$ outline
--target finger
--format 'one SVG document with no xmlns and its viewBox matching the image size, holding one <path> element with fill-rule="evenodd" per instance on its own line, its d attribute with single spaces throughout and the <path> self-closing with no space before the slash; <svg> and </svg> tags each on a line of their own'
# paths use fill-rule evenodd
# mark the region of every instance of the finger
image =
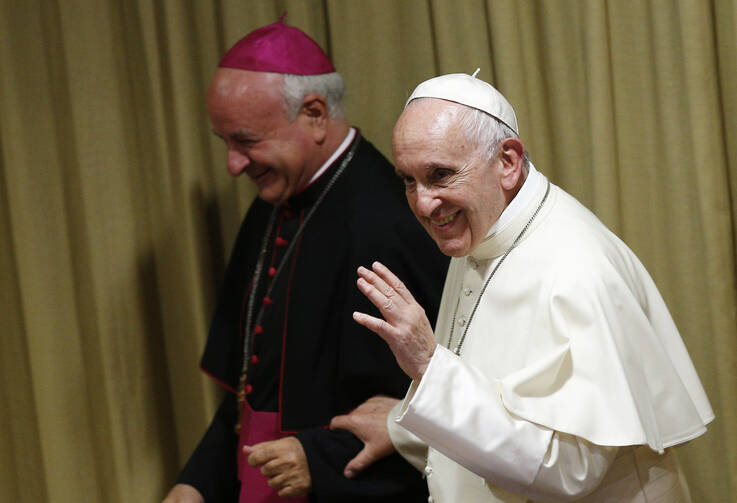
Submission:
<svg viewBox="0 0 737 503">
<path fill-rule="evenodd" d="M 390 299 L 398 297 L 398 294 L 393 287 L 372 270 L 363 267 L 359 267 L 359 276 L 361 277 L 369 283 L 386 297 Z"/>
<path fill-rule="evenodd" d="M 262 465 L 260 470 L 262 474 L 266 477 L 271 478 L 276 476 L 286 471 L 288 467 L 281 458 L 275 458 Z"/>
<path fill-rule="evenodd" d="M 275 454 L 271 446 L 272 442 L 263 442 L 250 447 L 252 452 L 248 455 L 248 462 L 250 466 L 260 466 L 274 458 Z M 244 452 L 246 452 L 246 446 L 244 446 Z"/>
<path fill-rule="evenodd" d="M 357 281 L 357 285 L 359 289 L 369 300 L 373 304 L 384 314 L 384 311 L 389 310 L 390 312 L 393 305 L 392 297 L 388 297 L 363 278 L 359 278 Z"/>
<path fill-rule="evenodd" d="M 382 280 L 386 284 L 403 299 L 406 303 L 414 303 L 416 302 L 410 291 L 406 287 L 402 281 L 387 267 L 377 260 L 372 265 L 372 269 Z"/>
<path fill-rule="evenodd" d="M 329 429 L 333 430 L 334 429 L 342 429 L 350 431 L 350 426 L 351 420 L 349 415 L 340 415 L 332 418 L 332 419 L 329 425 Z"/>
<path fill-rule="evenodd" d="M 376 461 L 376 458 L 370 450 L 368 446 L 365 446 L 354 458 L 349 461 L 344 470 L 344 476 L 347 478 L 354 478 L 359 473 Z"/>
<path fill-rule="evenodd" d="M 392 298 L 398 295 L 380 278 L 374 272 L 362 267 L 358 268 L 358 279 L 356 282 L 358 288 L 374 305 L 380 309 L 391 306 L 392 302 Z"/>
<path fill-rule="evenodd" d="M 357 285 L 359 289 L 379 310 L 384 317 L 391 322 L 393 318 L 400 316 L 402 309 L 406 307 L 406 303 L 395 293 L 386 296 L 381 290 L 362 278 L 357 279 Z"/>
<path fill-rule="evenodd" d="M 283 488 L 277 491 L 277 495 L 282 498 L 290 498 L 298 496 L 291 486 L 288 486 L 288 485 Z"/>
<path fill-rule="evenodd" d="M 278 496 L 282 498 L 294 498 L 304 496 L 308 493 L 304 489 L 300 489 L 293 487 L 295 486 L 287 485 L 277 492 Z"/>
<path fill-rule="evenodd" d="M 393 327 L 385 321 L 381 319 L 363 313 L 355 312 L 354 311 L 353 316 L 354 321 L 374 332 L 388 343 L 390 344 L 395 341 L 396 336 L 394 327 Z"/>
<path fill-rule="evenodd" d="M 267 482 L 269 486 L 273 489 L 278 491 L 287 487 L 288 485 L 288 481 L 290 474 L 285 472 L 269 478 Z"/>
</svg>

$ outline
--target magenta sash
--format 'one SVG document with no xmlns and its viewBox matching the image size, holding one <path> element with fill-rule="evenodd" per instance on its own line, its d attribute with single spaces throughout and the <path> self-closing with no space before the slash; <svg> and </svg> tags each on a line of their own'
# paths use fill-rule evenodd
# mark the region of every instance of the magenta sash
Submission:
<svg viewBox="0 0 737 503">
<path fill-rule="evenodd" d="M 247 399 L 244 404 L 244 409 L 242 415 L 238 451 L 238 469 L 241 486 L 239 503 L 307 503 L 307 497 L 301 498 L 292 498 L 288 499 L 279 497 L 276 491 L 267 485 L 268 479 L 260 473 L 260 467 L 251 467 L 243 450 L 244 445 L 254 445 L 261 442 L 276 440 L 288 436 L 280 430 L 278 412 L 263 412 L 253 411 Z"/>
</svg>

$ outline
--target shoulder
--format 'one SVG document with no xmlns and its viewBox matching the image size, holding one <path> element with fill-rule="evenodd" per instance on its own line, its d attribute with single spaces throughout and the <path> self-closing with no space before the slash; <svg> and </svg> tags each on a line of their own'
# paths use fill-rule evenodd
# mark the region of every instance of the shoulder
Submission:
<svg viewBox="0 0 737 503">
<path fill-rule="evenodd" d="M 372 228 L 383 227 L 397 223 L 412 226 L 414 218 L 407 203 L 402 182 L 396 175 L 392 164 L 365 138 L 361 138 L 360 143 L 350 164 L 336 186 L 336 196 L 335 203 L 340 206 L 343 217 L 347 219 L 350 225 L 368 226 Z"/>
<path fill-rule="evenodd" d="M 364 209 L 372 205 L 376 211 L 387 205 L 394 207 L 398 206 L 407 207 L 403 185 L 395 173 L 393 165 L 366 138 L 362 138 L 350 167 L 347 173 L 353 195 L 351 202 L 356 209 Z M 371 201 L 375 204 L 367 204 Z"/>
<path fill-rule="evenodd" d="M 608 292 L 607 298 L 624 289 L 632 293 L 640 291 L 643 278 L 647 273 L 639 260 L 628 246 L 610 230 L 589 210 L 574 198 L 558 188 L 553 208 L 525 246 L 520 251 L 528 262 L 537 262 L 541 276 L 554 292 L 576 294 L 583 292 Z"/>
<path fill-rule="evenodd" d="M 340 221 L 351 251 L 363 259 L 394 255 L 415 255 L 420 262 L 427 260 L 436 262 L 446 268 L 447 261 L 413 215 L 406 199 L 403 183 L 396 175 L 392 164 L 364 137 L 361 141 L 349 166 L 335 187 L 336 192 L 325 211 L 331 219 L 336 219 Z"/>
</svg>

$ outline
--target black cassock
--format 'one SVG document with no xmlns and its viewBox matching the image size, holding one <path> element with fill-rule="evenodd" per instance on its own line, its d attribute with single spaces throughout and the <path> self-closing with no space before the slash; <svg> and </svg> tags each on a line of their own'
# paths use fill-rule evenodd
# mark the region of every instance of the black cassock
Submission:
<svg viewBox="0 0 737 503">
<path fill-rule="evenodd" d="M 280 411 L 282 431 L 293 432 L 303 445 L 308 461 L 313 485 L 310 500 L 316 502 L 396 501 L 400 502 L 427 501 L 426 485 L 420 473 L 396 454 L 380 460 L 354 479 L 346 479 L 342 473 L 346 464 L 364 445 L 348 431 L 326 429 L 333 416 L 343 415 L 377 393 L 402 398 L 410 382 L 381 338 L 353 321 L 352 312 L 359 311 L 379 316 L 378 310 L 357 290 L 357 266 L 369 267 L 377 259 L 390 268 L 406 285 L 434 323 L 449 262 L 410 212 L 402 186 L 390 163 L 367 141 L 359 137 L 355 155 L 309 220 L 266 299 L 266 289 L 299 225 L 342 162 L 345 152 L 322 176 L 280 208 L 272 234 L 268 239 L 268 250 L 254 304 L 253 318 L 263 304 L 262 332 L 254 336 L 253 353 L 257 359 L 249 371 L 249 402 L 255 411 Z M 236 464 L 238 438 L 233 429 L 238 419 L 236 397 L 243 355 L 243 334 L 246 321 L 247 301 L 272 206 L 257 198 L 245 216 L 229 263 L 201 365 L 202 369 L 228 390 L 213 422 L 177 480 L 197 487 L 208 502 L 237 502 L 239 487 Z"/>
</svg>

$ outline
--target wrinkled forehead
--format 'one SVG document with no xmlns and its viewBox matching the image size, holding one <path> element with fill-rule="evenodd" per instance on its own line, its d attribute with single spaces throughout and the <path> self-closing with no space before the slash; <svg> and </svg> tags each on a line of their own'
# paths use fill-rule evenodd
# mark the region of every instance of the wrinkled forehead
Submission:
<svg viewBox="0 0 737 503">
<path fill-rule="evenodd" d="M 240 127 L 247 126 L 257 130 L 274 121 L 280 121 L 287 118 L 285 102 L 282 91 L 283 76 L 279 74 L 224 68 L 220 68 L 216 72 L 211 81 L 207 94 L 206 103 L 211 119 L 228 122 L 229 127 Z"/>
<path fill-rule="evenodd" d="M 470 140 L 460 120 L 466 107 L 446 100 L 431 98 L 423 98 L 411 101 L 401 115 L 395 126 L 392 141 L 392 146 L 395 163 L 403 169 L 412 166 L 438 164 L 451 164 L 461 157 L 465 158 L 470 155 L 475 155 L 478 150 L 476 143 Z"/>
<path fill-rule="evenodd" d="M 432 98 L 418 98 L 409 102 L 400 116 L 394 128 L 394 137 L 400 137 L 413 132 L 422 133 L 433 136 L 455 133 L 459 126 L 459 120 L 465 106 L 442 99 Z"/>
<path fill-rule="evenodd" d="M 282 100 L 283 75 L 274 73 L 252 71 L 227 68 L 219 68 L 212 77 L 208 91 L 208 99 L 235 100 L 250 100 L 254 103 L 264 100 Z"/>
</svg>

